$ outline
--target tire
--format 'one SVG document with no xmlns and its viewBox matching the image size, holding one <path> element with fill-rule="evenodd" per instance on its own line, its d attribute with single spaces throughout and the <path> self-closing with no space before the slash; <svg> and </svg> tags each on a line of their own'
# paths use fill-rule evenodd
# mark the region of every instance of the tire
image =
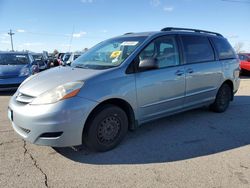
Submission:
<svg viewBox="0 0 250 188">
<path fill-rule="evenodd" d="M 118 145 L 126 135 L 128 128 L 128 118 L 126 113 L 120 108 L 114 105 L 104 105 L 96 111 L 95 112 L 89 120 L 86 125 L 86 129 L 84 129 L 83 136 L 83 143 L 91 150 L 100 152 L 104 152 L 112 149 Z"/>
<path fill-rule="evenodd" d="M 226 111 L 228 107 L 232 97 L 232 91 L 231 87 L 227 84 L 226 83 L 222 85 L 218 91 L 217 96 L 216 94 L 216 98 L 213 104 L 210 105 L 210 109 L 215 112 L 221 113 Z"/>
</svg>

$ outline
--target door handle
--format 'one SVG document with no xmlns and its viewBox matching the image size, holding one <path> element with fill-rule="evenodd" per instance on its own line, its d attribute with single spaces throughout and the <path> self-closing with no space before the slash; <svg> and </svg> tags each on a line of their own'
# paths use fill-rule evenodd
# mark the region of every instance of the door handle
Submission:
<svg viewBox="0 0 250 188">
<path fill-rule="evenodd" d="M 182 76 L 184 73 L 185 72 L 181 70 L 177 70 L 175 74 L 178 76 Z"/>
<path fill-rule="evenodd" d="M 192 74 L 194 72 L 192 68 L 188 68 L 186 72 L 190 74 Z"/>
</svg>

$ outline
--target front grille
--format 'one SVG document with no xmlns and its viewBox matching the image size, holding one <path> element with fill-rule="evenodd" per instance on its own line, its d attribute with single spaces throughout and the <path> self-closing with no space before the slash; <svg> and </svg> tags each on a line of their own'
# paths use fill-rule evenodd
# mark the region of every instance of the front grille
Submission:
<svg viewBox="0 0 250 188">
<path fill-rule="evenodd" d="M 29 95 L 23 94 L 24 93 L 19 92 L 16 97 L 16 101 L 27 104 L 33 101 L 34 97 Z"/>
<path fill-rule="evenodd" d="M 19 76 L 17 75 L 0 75 L 0 79 L 4 79 L 15 78 Z"/>
</svg>

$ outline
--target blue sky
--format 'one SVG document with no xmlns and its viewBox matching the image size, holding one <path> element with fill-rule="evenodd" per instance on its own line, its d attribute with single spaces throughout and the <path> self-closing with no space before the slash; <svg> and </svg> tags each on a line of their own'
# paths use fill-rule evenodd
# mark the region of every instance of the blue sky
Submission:
<svg viewBox="0 0 250 188">
<path fill-rule="evenodd" d="M 250 51 L 250 1 L 246 0 L 231 0 L 227 1 L 219 0 L 139 0 L 40 0 L 0 0 L 0 50 L 4 50 L 11 49 L 10 42 L 10 37 L 6 34 L 10 28 L 16 33 L 13 37 L 15 50 L 21 50 L 25 49 L 38 52 L 44 50 L 51 52 L 55 49 L 62 51 L 73 51 L 91 47 L 102 40 L 128 32 L 153 31 L 169 26 L 195 28 L 219 32 L 228 38 L 233 46 L 237 43 L 244 43 L 243 47 L 245 51 Z"/>
</svg>

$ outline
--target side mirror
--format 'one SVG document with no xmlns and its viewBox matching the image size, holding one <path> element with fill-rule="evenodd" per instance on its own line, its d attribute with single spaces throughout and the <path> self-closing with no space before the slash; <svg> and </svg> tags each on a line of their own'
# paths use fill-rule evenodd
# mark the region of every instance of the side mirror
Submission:
<svg viewBox="0 0 250 188">
<path fill-rule="evenodd" d="M 139 69 L 140 71 L 149 70 L 158 69 L 158 65 L 157 60 L 156 58 L 147 58 L 139 62 Z"/>
</svg>

